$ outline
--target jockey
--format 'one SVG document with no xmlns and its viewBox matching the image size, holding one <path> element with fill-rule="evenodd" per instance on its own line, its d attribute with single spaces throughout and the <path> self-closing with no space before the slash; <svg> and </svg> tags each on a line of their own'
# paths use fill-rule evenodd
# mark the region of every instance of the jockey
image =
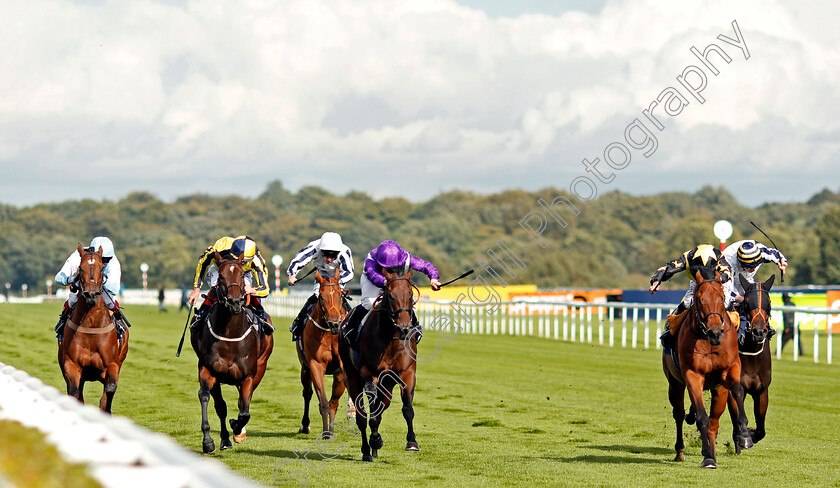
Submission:
<svg viewBox="0 0 840 488">
<path fill-rule="evenodd" d="M 194 287 L 188 298 L 190 305 L 194 304 L 200 293 L 201 284 L 205 282 L 211 289 L 206 299 L 196 312 L 196 319 L 190 327 L 194 327 L 202 321 L 213 304 L 219 297 L 215 296 L 215 286 L 218 280 L 218 267 L 215 261 L 215 253 L 219 252 L 223 259 L 238 259 L 244 262 L 243 267 L 245 283 L 245 293 L 250 295 L 250 308 L 257 316 L 262 324 L 261 330 L 268 335 L 274 333 L 274 328 L 269 322 L 269 317 L 258 299 L 269 295 L 268 278 L 265 262 L 254 240 L 248 236 L 242 235 L 235 237 L 226 236 L 219 239 L 212 245 L 208 247 L 199 259 L 196 269 L 194 280 Z"/>
<path fill-rule="evenodd" d="M 360 305 L 354 308 L 347 320 L 345 331 L 345 336 L 350 338 L 361 320 L 371 308 L 382 292 L 387 280 L 381 272 L 384 268 L 401 275 L 411 269 L 422 272 L 429 277 L 432 290 L 437 291 L 441 288 L 438 271 L 431 263 L 410 254 L 399 246 L 395 241 L 385 240 L 367 255 L 364 266 L 364 273 L 360 279 L 362 297 Z M 415 313 L 411 311 L 413 327 L 419 326 Z"/>
<path fill-rule="evenodd" d="M 682 301 L 670 315 L 678 315 L 693 305 L 693 295 L 697 284 L 691 270 L 697 266 L 710 267 L 714 266 L 719 273 L 724 284 L 725 304 L 727 309 L 732 300 L 732 271 L 720 251 L 711 244 L 702 244 L 684 253 L 679 258 L 660 267 L 651 277 L 650 293 L 655 294 L 661 282 L 666 281 L 681 271 L 685 271 L 690 276 L 691 281 Z M 670 332 L 670 324 L 666 321 L 665 329 L 660 337 L 663 347 L 667 349 L 673 347 L 674 339 Z"/>
<path fill-rule="evenodd" d="M 324 278 L 334 276 L 335 268 L 339 268 L 339 283 L 342 290 L 354 276 L 354 265 L 350 248 L 343 243 L 339 234 L 332 232 L 324 232 L 320 239 L 312 241 L 299 251 L 290 264 L 287 270 L 288 286 L 294 286 L 297 281 L 297 275 L 310 260 Z M 290 326 L 293 341 L 300 339 L 305 319 L 318 299 L 319 284 L 316 280 L 313 293 Z M 344 306 L 349 312 L 350 308 L 345 299 Z"/>
<path fill-rule="evenodd" d="M 776 264 L 782 273 L 787 268 L 787 258 L 779 251 L 752 240 L 742 240 L 732 244 L 723 251 L 723 256 L 732 270 L 733 286 L 730 298 L 733 302 L 740 304 L 743 300 L 744 290 L 740 282 L 739 276 L 743 276 L 749 283 L 754 283 L 754 277 L 762 263 L 771 262 Z M 743 338 L 743 333 L 746 329 L 748 322 L 747 318 L 741 314 L 741 320 L 738 337 L 740 342 Z M 777 332 L 768 324 L 768 339 Z"/>
<path fill-rule="evenodd" d="M 102 298 L 106 307 L 113 312 L 119 338 L 123 337 L 123 333 L 130 324 L 120 311 L 118 301 L 114 298 L 120 293 L 121 271 L 121 265 L 115 254 L 113 243 L 108 237 L 99 236 L 92 239 L 87 249 L 95 252 L 102 247 L 102 259 L 104 264 L 103 273 L 104 278 Z M 72 292 L 77 286 L 77 282 L 79 267 L 81 263 L 81 257 L 77 249 L 69 256 L 60 270 L 53 279 L 57 285 L 70 286 Z M 71 293 L 64 306 L 54 330 L 60 343 L 63 338 L 63 329 L 66 322 L 77 303 L 78 297 L 77 293 Z"/>
</svg>

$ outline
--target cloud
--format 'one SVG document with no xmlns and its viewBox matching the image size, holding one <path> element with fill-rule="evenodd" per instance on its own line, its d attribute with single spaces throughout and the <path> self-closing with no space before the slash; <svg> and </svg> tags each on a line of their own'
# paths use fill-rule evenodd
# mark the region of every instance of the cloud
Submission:
<svg viewBox="0 0 840 488">
<path fill-rule="evenodd" d="M 238 189 L 251 197 L 262 191 L 265 181 L 280 178 L 291 188 L 317 183 L 338 192 L 356 189 L 378 195 L 382 187 L 412 198 L 425 198 L 442 189 L 462 187 L 479 191 L 547 186 L 541 175 L 554 175 L 560 188 L 581 171 L 580 159 L 601 151 L 668 86 L 678 86 L 676 78 L 688 64 L 701 64 L 688 50 L 716 42 L 731 56 L 731 63 L 717 62 L 721 74 L 708 77 L 704 105 L 692 99 L 679 117 L 665 117 L 658 153 L 626 169 L 612 185 L 634 189 L 639 172 L 651 172 L 651 194 L 689 166 L 702 164 L 714 171 L 749 163 L 781 181 L 804 169 L 815 176 L 833 174 L 839 146 L 831 140 L 838 131 L 840 39 L 830 20 L 838 17 L 840 6 L 830 2 L 710 2 L 687 5 L 656 1 L 609 1 L 598 11 L 497 17 L 449 0 L 416 0 L 404 2 L 303 0 L 227 2 L 223 0 L 92 2 L 6 0 L 3 10 L 12 21 L 0 33 L 0 43 L 8 47 L 0 57 L 0 165 L 11 168 L 0 187 L 0 201 L 23 203 L 86 196 L 72 185 L 86 169 L 100 171 L 108 178 L 108 197 L 146 188 L 169 199 L 197 186 L 183 183 L 201 174 L 201 191 L 225 193 L 224 176 L 232 171 L 248 182 Z M 733 38 L 732 19 L 737 19 L 750 51 L 749 60 L 735 47 L 717 40 L 719 33 Z M 761 202 L 767 195 L 748 189 L 736 191 L 747 202 Z M 806 198 L 823 185 L 800 182 L 796 191 Z M 392 178 L 411 183 L 396 191 Z"/>
</svg>

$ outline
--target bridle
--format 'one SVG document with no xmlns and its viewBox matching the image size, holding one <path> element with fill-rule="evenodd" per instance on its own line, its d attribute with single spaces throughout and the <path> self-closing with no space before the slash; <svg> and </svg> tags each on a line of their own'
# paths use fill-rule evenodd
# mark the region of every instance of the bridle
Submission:
<svg viewBox="0 0 840 488">
<path fill-rule="evenodd" d="M 323 327 L 310 313 L 307 318 L 318 328 L 324 331 L 327 331 L 333 334 L 338 334 L 340 328 L 341 320 L 334 324 L 325 318 L 328 317 L 328 312 L 337 311 L 340 318 L 343 310 L 343 297 L 340 296 L 339 305 L 329 304 L 329 306 L 325 311 L 324 298 L 320 290 L 330 286 L 340 286 L 340 283 L 335 282 L 333 283 L 321 283 L 319 290 L 317 303 L 322 317 L 329 327 Z"/>
<path fill-rule="evenodd" d="M 406 312 L 410 314 L 413 310 L 415 302 L 414 299 L 414 290 L 417 290 L 417 295 L 419 299 L 419 289 L 408 277 L 400 276 L 386 281 L 383 290 L 382 306 L 380 309 L 384 308 L 388 311 L 388 315 L 392 323 L 397 330 L 399 337 L 392 338 L 402 340 L 411 336 L 405 330 L 397 326 L 397 320 L 400 313 Z M 394 299 L 389 287 L 394 282 L 404 280 L 410 284 L 412 294 L 411 298 L 412 306 L 408 308 L 391 309 L 391 305 Z"/>
<path fill-rule="evenodd" d="M 237 282 L 228 284 L 221 274 L 222 266 L 235 265 L 232 263 L 228 262 L 219 267 L 219 278 L 216 286 L 219 290 L 219 302 L 234 314 L 238 308 L 241 312 L 241 308 L 246 302 L 244 287 L 243 283 Z M 229 298 L 228 296 L 230 289 L 235 287 L 239 289 L 242 297 L 238 298 Z"/>
<path fill-rule="evenodd" d="M 95 260 L 92 256 L 100 256 L 100 261 L 102 260 L 101 256 L 90 250 L 88 250 L 83 254 L 81 256 L 81 260 L 77 274 L 77 278 L 81 273 L 81 268 L 84 264 L 89 264 L 90 268 L 89 276 L 90 276 L 89 280 L 84 283 L 79 282 L 79 287 L 86 301 L 97 300 L 102 293 L 102 289 L 104 285 L 104 279 L 99 285 L 95 292 L 89 292 L 85 290 L 85 286 L 91 284 L 96 285 L 96 279 L 94 275 L 94 268 Z M 103 265 L 100 269 L 100 278 L 104 272 L 104 262 L 102 262 Z M 89 256 L 92 257 L 85 263 L 85 258 Z"/>
<path fill-rule="evenodd" d="M 745 293 L 742 309 L 745 316 L 751 311 L 756 310 L 757 312 L 754 316 L 749 318 L 748 326 L 745 333 L 748 333 L 754 337 L 753 331 L 756 329 L 753 326 L 753 321 L 759 318 L 764 321 L 765 325 L 769 323 L 770 309 L 770 303 L 769 292 L 763 288 L 763 283 L 757 283 L 755 288 Z M 750 355 L 756 355 L 763 351 L 764 345 L 766 341 L 766 334 L 757 345 L 761 344 L 762 348 L 756 353 L 741 352 L 741 354 Z M 757 296 L 757 302 L 755 307 L 751 309 L 749 307 L 752 303 L 749 296 Z"/>
<path fill-rule="evenodd" d="M 719 312 L 713 311 L 705 315 L 701 315 L 700 308 L 700 301 L 697 295 L 704 284 L 709 283 L 718 283 L 723 285 L 722 281 L 718 279 L 707 279 L 697 284 L 694 293 L 694 312 L 695 320 L 700 327 L 701 336 L 708 338 L 708 333 L 709 331 L 707 321 L 713 315 L 718 315 L 725 327 L 726 321 L 724 315 Z M 725 334 L 729 329 L 724 329 Z"/>
</svg>

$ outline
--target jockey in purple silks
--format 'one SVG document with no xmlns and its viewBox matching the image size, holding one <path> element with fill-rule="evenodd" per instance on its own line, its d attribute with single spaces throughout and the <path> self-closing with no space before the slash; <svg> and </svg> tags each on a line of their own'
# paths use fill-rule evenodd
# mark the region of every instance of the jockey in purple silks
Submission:
<svg viewBox="0 0 840 488">
<path fill-rule="evenodd" d="M 365 260 L 364 271 L 360 279 L 361 289 L 361 305 L 354 308 L 347 322 L 345 333 L 348 337 L 352 337 L 351 332 L 355 331 L 358 324 L 372 307 L 386 283 L 386 279 L 381 270 L 386 269 L 391 273 L 404 274 L 411 269 L 422 272 L 429 277 L 432 290 L 438 291 L 441 286 L 437 269 L 431 263 L 410 254 L 399 246 L 395 241 L 386 240 L 368 254 Z M 412 322 L 417 325 L 416 317 L 412 311 Z"/>
</svg>

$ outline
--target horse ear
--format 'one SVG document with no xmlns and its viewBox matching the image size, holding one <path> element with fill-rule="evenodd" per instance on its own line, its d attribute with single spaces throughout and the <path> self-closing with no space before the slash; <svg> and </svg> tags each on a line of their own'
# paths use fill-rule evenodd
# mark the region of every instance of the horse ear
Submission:
<svg viewBox="0 0 840 488">
<path fill-rule="evenodd" d="M 408 272 L 404 275 L 406 278 L 411 279 L 412 275 L 413 277 L 414 270 L 411 268 L 409 268 Z"/>
<path fill-rule="evenodd" d="M 748 289 L 751 283 L 741 274 L 739 274 L 739 282 L 744 290 L 745 291 Z"/>
<path fill-rule="evenodd" d="M 770 290 L 774 282 L 775 278 L 775 274 L 773 274 L 763 285 L 765 290 L 768 291 Z"/>
<path fill-rule="evenodd" d="M 103 253 L 103 249 L 101 245 L 98 249 L 97 253 L 101 256 Z"/>
<path fill-rule="evenodd" d="M 325 281 L 320 272 L 320 270 L 316 269 L 315 274 L 316 281 L 319 283 L 321 283 Z"/>
<path fill-rule="evenodd" d="M 220 253 L 217 251 L 215 251 L 214 254 L 214 260 L 216 261 L 217 265 L 222 262 L 222 258 Z"/>
<path fill-rule="evenodd" d="M 77 252 L 80 254 L 78 255 L 82 255 L 84 251 L 80 243 L 78 243 L 77 248 Z"/>
<path fill-rule="evenodd" d="M 339 279 L 340 273 L 340 271 L 338 267 L 336 267 L 334 271 L 334 277 L 335 279 Z"/>
</svg>

